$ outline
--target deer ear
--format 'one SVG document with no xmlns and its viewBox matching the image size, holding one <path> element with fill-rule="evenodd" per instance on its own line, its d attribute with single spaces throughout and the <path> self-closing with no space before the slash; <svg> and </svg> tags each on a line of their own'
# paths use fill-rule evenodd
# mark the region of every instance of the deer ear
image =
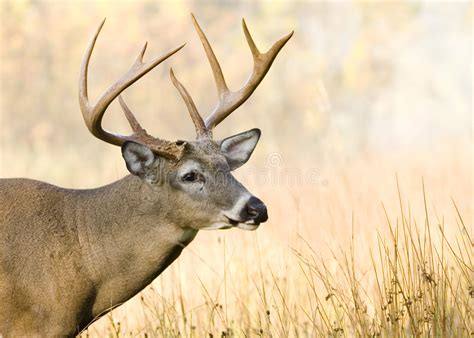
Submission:
<svg viewBox="0 0 474 338">
<path fill-rule="evenodd" d="M 220 141 L 220 149 L 224 154 L 231 169 L 234 170 L 241 166 L 248 161 L 256 146 L 262 132 L 258 129 L 251 129 L 251 130 L 232 136 Z"/>
<path fill-rule="evenodd" d="M 150 169 L 155 168 L 155 164 L 157 157 L 147 146 L 138 143 L 132 142 L 125 142 L 122 146 L 122 155 L 126 163 L 127 168 L 130 173 L 148 181 L 153 181 L 156 176 L 156 172 Z"/>
</svg>

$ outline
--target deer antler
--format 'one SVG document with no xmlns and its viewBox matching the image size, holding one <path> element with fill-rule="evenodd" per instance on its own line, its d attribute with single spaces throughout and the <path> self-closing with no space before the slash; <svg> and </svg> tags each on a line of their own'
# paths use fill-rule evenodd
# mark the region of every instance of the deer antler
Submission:
<svg viewBox="0 0 474 338">
<path fill-rule="evenodd" d="M 103 116 L 109 104 L 127 88 L 159 64 L 184 47 L 184 44 L 166 53 L 147 62 L 143 62 L 143 58 L 147 47 L 147 42 L 143 47 L 132 67 L 105 92 L 95 105 L 89 104 L 87 85 L 87 77 L 89 62 L 98 36 L 105 22 L 105 18 L 98 28 L 87 48 L 81 65 L 79 85 L 79 101 L 84 120 L 90 132 L 96 137 L 108 143 L 120 146 L 127 141 L 134 141 L 146 145 L 152 150 L 158 154 L 172 160 L 179 160 L 184 150 L 184 142 L 170 142 L 156 138 L 148 134 L 140 125 L 121 97 L 118 98 L 133 131 L 132 135 L 126 136 L 112 133 L 103 129 L 101 125 Z"/>
<path fill-rule="evenodd" d="M 170 71 L 171 79 L 184 100 L 195 125 L 198 138 L 212 138 L 212 129 L 225 119 L 229 115 L 249 98 L 266 75 L 278 53 L 292 36 L 293 31 L 277 41 L 273 45 L 267 52 L 261 53 L 256 46 L 249 32 L 244 19 L 242 19 L 243 30 L 248 44 L 252 53 L 254 64 L 253 71 L 248 79 L 242 88 L 234 92 L 229 90 L 226 83 L 220 66 L 207 38 L 198 23 L 193 14 L 191 14 L 193 23 L 203 46 L 210 64 L 216 84 L 218 95 L 218 102 L 214 109 L 204 122 L 197 110 L 191 97 L 182 84 L 176 79 L 172 70 Z"/>
</svg>

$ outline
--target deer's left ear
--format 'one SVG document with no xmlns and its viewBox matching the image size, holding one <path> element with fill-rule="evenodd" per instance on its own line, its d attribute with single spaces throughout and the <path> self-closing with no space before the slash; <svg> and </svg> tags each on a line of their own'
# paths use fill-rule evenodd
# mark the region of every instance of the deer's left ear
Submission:
<svg viewBox="0 0 474 338">
<path fill-rule="evenodd" d="M 260 129 L 251 129 L 251 130 L 229 137 L 219 142 L 220 148 L 226 158 L 231 170 L 234 170 L 241 166 L 248 161 L 256 146 L 260 137 L 261 133 Z"/>
<path fill-rule="evenodd" d="M 151 183 L 156 181 L 157 176 L 156 167 L 159 161 L 158 157 L 146 146 L 141 144 L 129 141 L 122 144 L 122 155 L 126 163 L 127 168 L 131 174 L 135 175 Z"/>
</svg>

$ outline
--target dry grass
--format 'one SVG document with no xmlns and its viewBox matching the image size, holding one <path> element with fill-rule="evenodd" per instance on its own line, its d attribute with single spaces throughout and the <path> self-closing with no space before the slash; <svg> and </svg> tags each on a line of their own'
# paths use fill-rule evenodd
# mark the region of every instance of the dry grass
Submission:
<svg viewBox="0 0 474 338">
<path fill-rule="evenodd" d="M 258 336 L 288 337 L 343 336 L 469 336 L 473 334 L 473 247 L 470 164 L 466 159 L 450 157 L 445 152 L 443 164 L 432 170 L 432 160 L 425 156 L 425 166 L 420 166 L 422 155 L 399 156 L 395 160 L 404 162 L 398 178 L 394 172 L 385 176 L 397 163 L 382 156 L 352 162 L 349 167 L 334 167 L 331 173 L 321 169 L 321 184 L 313 186 L 261 186 L 256 188 L 270 206 L 271 221 L 253 233 L 238 231 L 202 232 L 175 263 L 149 287 L 134 299 L 91 326 L 84 336 L 214 337 L 221 336 L 243 337 Z"/>
</svg>

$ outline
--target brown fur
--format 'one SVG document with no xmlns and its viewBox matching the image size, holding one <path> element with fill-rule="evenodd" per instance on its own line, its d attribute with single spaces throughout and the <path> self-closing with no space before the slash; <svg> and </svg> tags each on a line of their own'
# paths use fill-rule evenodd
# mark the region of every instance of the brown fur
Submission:
<svg viewBox="0 0 474 338">
<path fill-rule="evenodd" d="M 188 143 L 186 154 L 178 164 L 156 156 L 153 164 L 145 169 L 145 177 L 129 176 L 101 188 L 86 190 L 65 189 L 42 182 L 26 179 L 0 179 L 0 333 L 7 337 L 27 335 L 54 336 L 74 336 L 112 308 L 125 302 L 149 284 L 172 262 L 177 258 L 183 249 L 196 235 L 199 229 L 222 219 L 221 210 L 230 208 L 242 194 L 251 194 L 232 177 L 226 158 L 214 141 Z M 199 167 L 208 180 L 199 189 L 179 182 L 180 172 L 190 165 Z M 226 179 L 225 184 L 215 179 L 218 173 Z M 149 177 L 160 177 L 150 183 Z"/>
</svg>

